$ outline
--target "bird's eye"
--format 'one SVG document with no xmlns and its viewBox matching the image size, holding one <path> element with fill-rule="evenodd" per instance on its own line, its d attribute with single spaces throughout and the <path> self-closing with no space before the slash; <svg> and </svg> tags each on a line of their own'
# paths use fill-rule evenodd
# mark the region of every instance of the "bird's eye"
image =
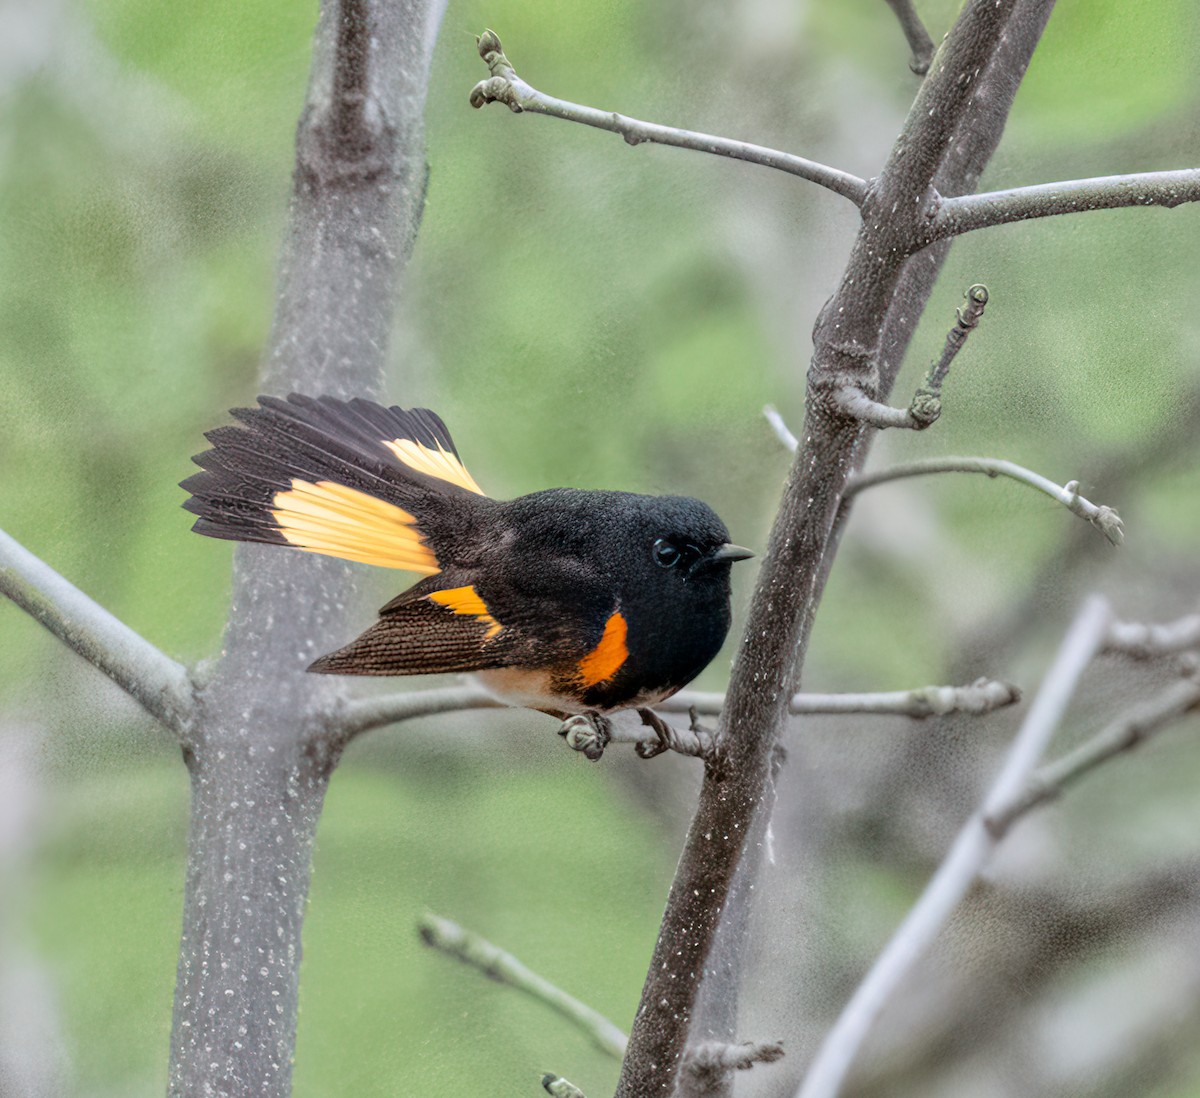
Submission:
<svg viewBox="0 0 1200 1098">
<path fill-rule="evenodd" d="M 652 554 L 655 562 L 662 567 L 667 568 L 674 567 L 679 561 L 681 557 L 681 550 L 671 542 L 663 538 L 659 538 L 653 543 Z"/>
</svg>

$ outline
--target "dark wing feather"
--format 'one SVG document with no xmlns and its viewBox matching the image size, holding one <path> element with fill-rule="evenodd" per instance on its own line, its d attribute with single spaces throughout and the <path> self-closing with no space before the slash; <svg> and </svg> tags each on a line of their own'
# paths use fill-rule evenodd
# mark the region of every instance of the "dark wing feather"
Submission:
<svg viewBox="0 0 1200 1098">
<path fill-rule="evenodd" d="M 263 395 L 257 407 L 232 410 L 240 425 L 219 428 L 206 434 L 213 448 L 192 459 L 204 469 L 181 485 L 192 494 L 183 507 L 199 516 L 193 529 L 210 537 L 290 545 L 314 552 L 431 574 L 439 570 L 437 534 L 446 521 L 461 532 L 463 511 L 483 495 L 463 465 L 443 421 L 428 409 L 387 408 L 361 399 L 348 401 L 292 394 L 285 400 Z"/>
<path fill-rule="evenodd" d="M 312 672 L 351 675 L 396 675 L 467 672 L 510 666 L 519 661 L 522 645 L 516 632 L 503 629 L 492 617 L 459 612 L 433 599 L 440 582 L 425 580 L 390 604 L 378 621 L 350 644 L 315 661 L 308 669 Z"/>
</svg>

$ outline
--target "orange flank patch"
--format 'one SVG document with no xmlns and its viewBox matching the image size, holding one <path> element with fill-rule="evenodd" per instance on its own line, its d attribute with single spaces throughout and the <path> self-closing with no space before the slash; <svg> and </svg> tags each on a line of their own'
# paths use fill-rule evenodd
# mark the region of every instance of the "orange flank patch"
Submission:
<svg viewBox="0 0 1200 1098">
<path fill-rule="evenodd" d="M 364 563 L 432 575 L 441 571 L 434 552 L 424 543 L 413 515 L 398 507 L 365 493 L 331 481 L 307 482 L 297 478 L 291 481 L 291 489 L 277 492 L 272 501 L 271 513 L 288 543 L 300 549 Z"/>
<path fill-rule="evenodd" d="M 579 662 L 578 669 L 583 685 L 588 687 L 593 686 L 612 678 L 628 658 L 629 654 L 626 644 L 627 624 L 620 612 L 616 611 L 607 620 L 602 636 L 596 648 Z"/>
<path fill-rule="evenodd" d="M 442 448 L 439 444 L 436 450 L 409 439 L 383 440 L 383 445 L 395 455 L 403 464 L 416 471 L 448 482 L 480 495 L 486 495 L 455 454 Z"/>
<path fill-rule="evenodd" d="M 431 600 L 447 607 L 457 614 L 472 616 L 488 627 L 484 640 L 489 640 L 501 632 L 503 627 L 489 612 L 488 607 L 472 585 L 434 592 L 427 596 Z"/>
</svg>

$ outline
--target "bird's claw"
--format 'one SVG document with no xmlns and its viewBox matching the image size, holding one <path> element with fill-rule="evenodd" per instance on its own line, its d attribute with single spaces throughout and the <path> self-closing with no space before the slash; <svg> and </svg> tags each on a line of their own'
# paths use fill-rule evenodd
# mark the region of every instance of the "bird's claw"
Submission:
<svg viewBox="0 0 1200 1098">
<path fill-rule="evenodd" d="M 596 711 L 573 715 L 565 720 L 558 731 L 572 750 L 582 752 L 589 761 L 596 761 L 601 758 L 607 745 L 611 740 L 611 720 Z"/>
</svg>

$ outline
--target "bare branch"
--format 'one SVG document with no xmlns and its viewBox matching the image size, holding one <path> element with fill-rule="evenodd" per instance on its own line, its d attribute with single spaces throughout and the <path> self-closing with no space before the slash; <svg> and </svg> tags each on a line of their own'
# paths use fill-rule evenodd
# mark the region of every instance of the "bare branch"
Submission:
<svg viewBox="0 0 1200 1098">
<path fill-rule="evenodd" d="M 911 0 L 886 0 L 899 21 L 912 53 L 909 65 L 911 71 L 918 75 L 925 75 L 928 71 L 935 50 L 935 46 L 913 5 Z"/>
<path fill-rule="evenodd" d="M 867 1035 L 897 987 L 928 948 L 988 860 L 1000 838 L 988 827 L 988 820 L 1001 813 L 1009 802 L 1020 795 L 1064 714 L 1084 670 L 1102 647 L 1112 620 L 1106 602 L 1094 596 L 1083 604 L 1017 734 L 1000 773 L 978 809 L 961 829 L 944 861 L 849 1001 L 822 1044 L 799 1091 L 798 1098 L 836 1098 Z"/>
<path fill-rule="evenodd" d="M 4 532 L 0 530 L 0 591 L 112 680 L 156 718 L 182 738 L 194 715 L 193 685 L 187 670 L 141 637 Z"/>
<path fill-rule="evenodd" d="M 427 913 L 418 922 L 419 933 L 426 944 L 477 969 L 490 978 L 522 992 L 549 1007 L 586 1035 L 598 1049 L 618 1059 L 624 1055 L 628 1038 L 614 1023 L 530 970 L 517 959 L 477 934 L 468 931 L 452 921 Z"/>
<path fill-rule="evenodd" d="M 848 416 L 879 428 L 900 427 L 919 431 L 931 426 L 941 415 L 941 390 L 953 360 L 981 319 L 989 297 L 986 287 L 975 283 L 964 294 L 967 306 L 956 310 L 956 322 L 949 332 L 940 358 L 931 364 L 923 384 L 916 392 L 907 409 L 895 408 L 874 400 L 854 383 L 832 390 L 828 395 L 831 406 Z"/>
<path fill-rule="evenodd" d="M 730 1093 L 731 1077 L 737 1071 L 749 1070 L 756 1065 L 776 1062 L 784 1056 L 783 1046 L 779 1043 L 750 1042 L 734 1044 L 717 1041 L 705 1041 L 689 1049 L 685 1055 L 677 1098 L 726 1098 Z"/>
<path fill-rule="evenodd" d="M 477 109 L 491 102 L 503 102 L 515 113 L 525 112 L 543 114 L 620 134 L 630 146 L 648 142 L 713 154 L 773 168 L 818 184 L 861 206 L 866 192 L 866 182 L 853 175 L 801 157 L 753 144 L 633 119 L 617 114 L 551 97 L 533 88 L 518 76 L 503 52 L 500 39 L 488 29 L 477 39 L 479 52 L 492 74 L 491 78 L 477 84 L 470 93 L 470 104 Z"/>
<path fill-rule="evenodd" d="M 1187 680 L 1173 685 L 1160 696 L 1120 716 L 1101 731 L 1072 751 L 1037 771 L 1020 794 L 986 819 L 987 826 L 998 840 L 1007 834 L 1013 823 L 1032 809 L 1057 797 L 1069 786 L 1101 764 L 1144 743 L 1158 733 L 1200 707 L 1200 682 Z"/>
<path fill-rule="evenodd" d="M 1116 652 L 1138 659 L 1145 659 L 1200 648 L 1200 614 L 1192 614 L 1168 623 L 1153 624 L 1114 622 L 1105 651 Z"/>
<path fill-rule="evenodd" d="M 1160 206 L 1168 208 L 1200 200 L 1200 169 L 1188 169 L 1109 176 L 1042 184 L 993 192 L 941 199 L 932 226 L 931 240 L 953 237 L 984 228 L 1031 219 L 1097 210 L 1143 206 Z"/>
<path fill-rule="evenodd" d="M 1008 683 L 981 678 L 966 686 L 929 686 L 905 691 L 837 694 L 795 693 L 789 703 L 789 712 L 793 714 L 854 714 L 903 715 L 918 719 L 957 712 L 983 714 L 1019 701 L 1021 696 L 1020 688 Z M 726 695 L 686 690 L 659 704 L 656 709 L 667 712 L 686 712 L 692 709 L 704 714 L 720 714 Z"/>
<path fill-rule="evenodd" d="M 1005 460 L 977 457 L 951 457 L 918 460 L 890 467 L 879 471 L 855 475 L 849 483 L 845 494 L 848 498 L 868 488 L 903 478 L 950 472 L 982 473 L 991 478 L 1004 476 L 1041 491 L 1100 530 L 1111 544 L 1119 545 L 1123 539 L 1123 524 L 1116 511 L 1108 506 L 1094 504 L 1079 494 L 1079 482 L 1072 480 L 1062 487 L 1030 470 Z"/>
<path fill-rule="evenodd" d="M 903 715 L 918 719 L 957 712 L 983 714 L 1020 700 L 1020 690 L 1012 684 L 981 678 L 965 686 L 934 685 L 903 691 L 835 694 L 797 693 L 789 702 L 792 714 L 852 714 Z M 481 688 L 469 683 L 459 686 L 396 693 L 350 700 L 328 720 L 326 744 L 337 751 L 363 732 L 427 716 L 479 709 L 508 708 Z M 724 704 L 724 693 L 685 690 L 656 705 L 656 712 L 719 714 Z M 607 721 L 603 743 L 631 744 L 646 754 L 656 754 L 661 745 L 660 736 L 647 732 L 645 727 Z M 595 751 L 596 729 L 580 716 L 564 721 L 559 731 L 573 750 L 584 752 Z M 698 738 L 695 729 L 671 728 L 672 741 L 666 748 L 686 755 L 702 757 L 711 745 Z"/>
<path fill-rule="evenodd" d="M 615 1098 L 670 1096 L 689 1039 L 698 992 L 697 976 L 708 962 L 735 875 L 743 858 L 758 860 L 761 849 L 745 843 L 770 800 L 771 767 L 794 681 L 804 661 L 812 626 L 837 543 L 836 531 L 844 487 L 871 442 L 859 424 L 826 414 L 820 406 L 821 389 L 878 372 L 880 333 L 891 317 L 910 326 L 927 297 L 945 248 L 909 258 L 903 246 L 927 214 L 923 200 L 936 176 L 943 193 L 957 193 L 976 179 L 997 144 L 1014 94 L 1052 6 L 1052 0 L 970 0 L 938 53 L 887 163 L 868 193 L 862 223 L 840 284 L 816 323 L 803 441 L 784 490 L 735 661 L 728 697 L 717 731 L 719 762 L 707 768 L 696 812 L 680 858 L 633 1025 Z M 879 373 L 875 386 L 884 394 L 892 378 Z M 893 328 L 888 347 L 893 351 L 904 342 Z"/>
<path fill-rule="evenodd" d="M 341 713 L 332 720 L 330 736 L 335 745 L 343 745 L 356 736 L 370 730 L 411 719 L 449 712 L 487 708 L 505 708 L 504 704 L 477 686 L 469 684 L 461 686 L 395 693 L 382 696 L 354 699 L 346 703 Z"/>
</svg>

